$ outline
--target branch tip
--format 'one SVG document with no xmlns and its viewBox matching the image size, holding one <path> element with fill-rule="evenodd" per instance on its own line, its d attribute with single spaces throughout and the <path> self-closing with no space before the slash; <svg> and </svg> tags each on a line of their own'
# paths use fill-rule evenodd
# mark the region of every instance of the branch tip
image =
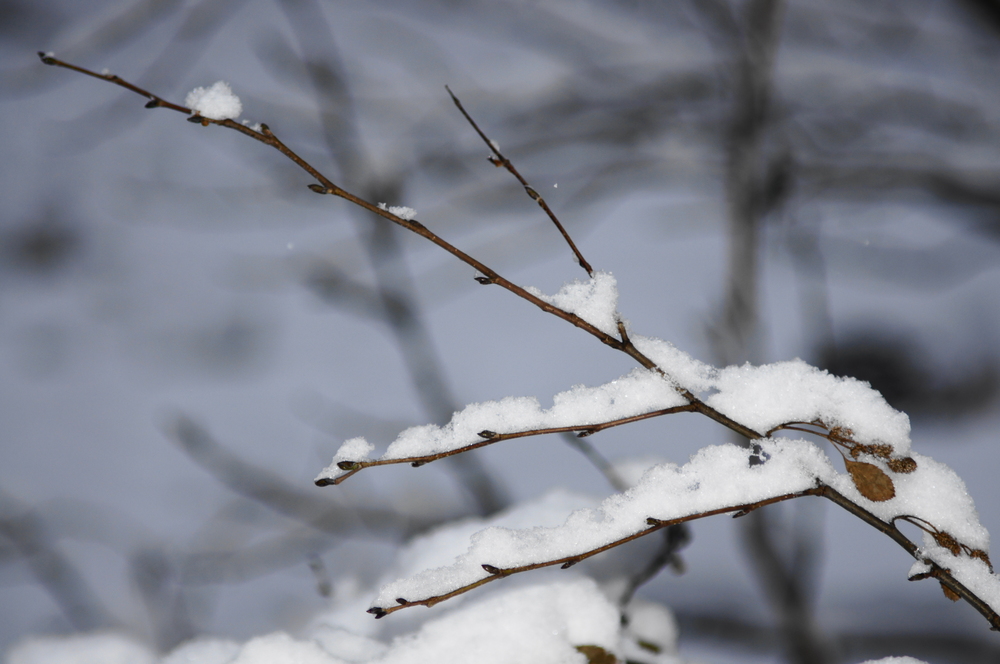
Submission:
<svg viewBox="0 0 1000 664">
<path fill-rule="evenodd" d="M 367 613 L 373 614 L 377 620 L 378 619 L 383 618 L 388 612 L 381 607 L 372 607 L 367 610 Z"/>
<path fill-rule="evenodd" d="M 47 65 L 56 65 L 57 63 L 53 53 L 47 52 L 38 51 L 37 53 L 41 60 L 41 62 Z"/>
</svg>

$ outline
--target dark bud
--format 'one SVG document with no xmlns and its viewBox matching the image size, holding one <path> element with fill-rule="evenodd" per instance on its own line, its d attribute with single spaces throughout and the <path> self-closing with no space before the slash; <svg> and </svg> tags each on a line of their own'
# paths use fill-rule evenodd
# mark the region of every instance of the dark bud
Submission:
<svg viewBox="0 0 1000 664">
<path fill-rule="evenodd" d="M 496 432 L 488 430 L 482 430 L 477 435 L 483 438 L 488 439 L 496 438 L 498 434 Z"/>
<path fill-rule="evenodd" d="M 357 469 L 359 464 L 357 462 L 349 461 L 342 461 L 337 463 L 338 468 L 342 470 L 349 471 Z"/>
<path fill-rule="evenodd" d="M 646 520 L 647 525 L 652 526 L 656 526 L 661 525 L 662 522 L 660 520 L 650 517 Z"/>
<path fill-rule="evenodd" d="M 539 194 L 530 186 L 525 186 L 526 192 L 529 196 L 533 200 L 537 202 L 540 198 Z"/>
<path fill-rule="evenodd" d="M 561 565 L 560 569 L 567 569 L 573 566 L 579 562 L 578 560 L 570 560 Z"/>
<path fill-rule="evenodd" d="M 488 156 L 487 158 L 495 167 L 499 167 L 502 166 L 502 161 L 497 158 L 493 156 Z"/>
<path fill-rule="evenodd" d="M 261 133 L 267 136 L 272 136 L 273 134 L 267 124 L 261 123 L 260 128 L 260 133 Z"/>
<path fill-rule="evenodd" d="M 201 123 L 204 119 L 203 117 L 197 114 L 193 114 L 187 118 L 188 123 L 189 122 L 196 123 Z"/>
<path fill-rule="evenodd" d="M 152 99 L 145 104 L 145 108 L 150 109 L 160 107 L 161 103 L 158 99 Z"/>
<path fill-rule="evenodd" d="M 396 598 L 396 602 L 401 605 L 405 605 L 409 603 L 405 598 Z"/>
<path fill-rule="evenodd" d="M 309 189 L 318 194 L 327 194 L 328 192 L 327 188 L 319 184 L 313 184 L 308 185 Z"/>
<path fill-rule="evenodd" d="M 367 610 L 367 612 L 374 615 L 376 619 L 384 617 L 387 613 L 383 608 L 379 607 L 372 607 Z"/>
<path fill-rule="evenodd" d="M 744 508 L 733 514 L 731 518 L 739 518 L 745 516 L 754 510 L 751 508 Z"/>
<path fill-rule="evenodd" d="M 595 429 L 588 429 L 578 433 L 577 436 L 579 438 L 583 438 L 592 435 L 597 432 Z"/>
<path fill-rule="evenodd" d="M 483 285 L 488 285 L 493 283 L 492 279 L 488 277 L 480 275 L 473 278 L 480 284 Z"/>
<path fill-rule="evenodd" d="M 422 460 L 418 460 L 420 461 L 415 461 L 411 463 L 411 467 L 412 467 L 416 468 L 426 464 L 429 461 Z"/>
<path fill-rule="evenodd" d="M 43 63 L 49 65 L 55 65 L 56 63 L 55 58 L 49 55 L 44 52 L 38 51 L 37 53 Z"/>
<path fill-rule="evenodd" d="M 487 564 L 482 564 L 482 568 L 490 574 L 495 576 L 501 574 L 501 570 L 495 566 Z"/>
</svg>

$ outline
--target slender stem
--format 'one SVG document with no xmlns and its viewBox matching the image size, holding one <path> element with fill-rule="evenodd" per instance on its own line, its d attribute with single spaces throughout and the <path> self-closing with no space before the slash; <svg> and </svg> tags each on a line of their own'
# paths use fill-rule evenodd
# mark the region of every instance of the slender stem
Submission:
<svg viewBox="0 0 1000 664">
<path fill-rule="evenodd" d="M 576 257 L 580 266 L 592 277 L 595 271 L 585 259 L 573 240 L 544 199 L 515 168 L 510 160 L 503 155 L 494 141 L 490 140 L 468 113 L 447 84 L 445 87 L 454 103 L 473 128 L 484 141 L 495 156 L 489 160 L 496 166 L 503 166 L 520 182 L 528 196 L 542 208 L 562 235 Z"/>
</svg>

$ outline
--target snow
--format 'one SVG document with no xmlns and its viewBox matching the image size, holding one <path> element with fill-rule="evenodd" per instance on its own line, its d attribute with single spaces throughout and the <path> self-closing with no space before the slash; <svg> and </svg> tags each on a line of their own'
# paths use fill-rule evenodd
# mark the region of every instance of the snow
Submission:
<svg viewBox="0 0 1000 664">
<path fill-rule="evenodd" d="M 891 656 L 876 660 L 867 660 L 860 664 L 927 664 L 927 662 L 908 656 Z"/>
<path fill-rule="evenodd" d="M 494 525 L 470 536 L 468 549 L 448 565 L 428 568 L 383 586 L 371 606 L 394 607 L 398 597 L 412 602 L 443 595 L 492 576 L 483 566 L 510 569 L 576 557 L 647 529 L 649 517 L 663 521 L 749 504 L 815 487 L 821 481 L 888 522 L 898 516 L 915 515 L 952 535 L 968 547 L 988 550 L 989 538 L 959 477 L 947 467 L 922 455 L 915 455 L 917 470 L 907 474 L 891 474 L 897 495 L 889 501 L 874 502 L 862 497 L 849 474 L 838 472 L 820 447 L 808 441 L 779 438 L 759 441 L 766 463 L 755 465 L 749 463 L 750 450 L 732 444 L 704 447 L 683 466 L 665 462 L 648 469 L 633 489 L 607 498 L 599 507 L 576 510 L 560 526 L 513 529 Z M 1000 578 L 991 573 L 984 561 L 963 555 L 958 556 L 936 544 L 931 535 L 926 535 L 921 554 L 946 569 L 996 610 L 1000 610 Z"/>
<path fill-rule="evenodd" d="M 192 111 L 206 118 L 217 120 L 236 119 L 242 112 L 242 104 L 239 98 L 233 94 L 228 83 L 222 81 L 218 81 L 208 88 L 200 87 L 194 89 L 186 95 L 185 103 Z"/>
<path fill-rule="evenodd" d="M 662 464 L 647 471 L 637 486 L 623 494 L 611 495 L 599 508 L 576 510 L 560 526 L 513 529 L 493 526 L 473 535 L 467 550 L 449 565 L 425 570 L 383 586 L 371 606 L 395 607 L 397 597 L 414 601 L 446 593 L 489 577 L 483 564 L 506 569 L 577 556 L 646 529 L 648 517 L 667 520 L 711 510 L 753 502 L 814 487 L 817 479 L 832 479 L 837 475 L 825 455 L 814 445 L 805 441 L 773 440 L 763 442 L 763 449 L 773 458 L 766 464 L 749 466 L 749 449 L 731 445 L 713 446 L 702 449 L 686 465 Z"/>
<path fill-rule="evenodd" d="M 396 216 L 407 221 L 412 220 L 416 217 L 416 210 L 412 208 L 404 206 L 389 206 L 385 203 L 378 203 L 377 208 L 387 211 Z"/>
<path fill-rule="evenodd" d="M 711 385 L 718 392 L 707 399 L 709 405 L 732 418 L 762 433 L 785 422 L 822 420 L 828 427 L 839 426 L 851 429 L 858 443 L 885 443 L 891 445 L 899 456 L 908 454 L 910 446 L 908 416 L 890 407 L 878 392 L 862 381 L 834 376 L 797 359 L 761 366 L 744 365 L 728 367 L 719 371 Z"/>
<path fill-rule="evenodd" d="M 555 395 L 552 408 L 543 409 L 537 399 L 530 397 L 510 397 L 497 401 L 474 403 L 455 413 L 447 426 L 422 425 L 403 430 L 379 460 L 390 460 L 432 455 L 457 449 L 484 440 L 479 432 L 511 433 L 548 428 L 592 425 L 682 405 L 686 402 L 672 384 L 658 373 L 643 369 L 636 369 L 623 377 L 596 387 L 577 386 Z M 336 465 L 341 461 L 366 461 L 373 446 L 362 438 L 347 440 L 338 450 L 331 464 L 318 475 L 317 479 L 335 479 L 345 472 Z"/>
<path fill-rule="evenodd" d="M 619 318 L 617 310 L 618 294 L 616 281 L 612 274 L 605 272 L 595 272 L 594 276 L 586 281 L 575 281 L 566 284 L 554 296 L 548 296 L 535 287 L 526 287 L 527 291 L 546 302 L 567 312 L 575 314 L 605 333 L 617 337 L 618 333 L 617 325 Z"/>
</svg>

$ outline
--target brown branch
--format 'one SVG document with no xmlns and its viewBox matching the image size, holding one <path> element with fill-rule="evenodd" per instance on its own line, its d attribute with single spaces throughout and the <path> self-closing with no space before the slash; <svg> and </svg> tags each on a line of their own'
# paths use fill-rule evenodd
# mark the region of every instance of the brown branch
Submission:
<svg viewBox="0 0 1000 664">
<path fill-rule="evenodd" d="M 808 495 L 819 495 L 820 487 L 799 492 L 775 497 L 757 502 L 735 505 L 667 520 L 647 519 L 648 527 L 637 532 L 586 552 L 547 561 L 509 568 L 500 568 L 487 564 L 481 566 L 491 575 L 472 583 L 461 587 L 451 592 L 419 600 L 397 599 L 398 605 L 393 607 L 372 607 L 367 611 L 380 618 L 406 607 L 421 605 L 430 607 L 438 603 L 474 589 L 494 580 L 515 574 L 558 565 L 566 569 L 584 560 L 670 526 L 729 512 L 747 513 L 762 506 Z"/>
<path fill-rule="evenodd" d="M 216 120 L 193 114 L 187 120 L 206 126 L 214 124 L 235 130 L 276 149 L 321 183 L 308 185 L 315 193 L 336 195 L 423 237 L 477 270 L 482 275 L 476 279 L 485 284 L 497 284 L 546 312 L 556 316 L 587 332 L 605 344 L 630 356 L 642 366 L 670 378 L 666 372 L 636 348 L 626 335 L 618 340 L 577 315 L 554 306 L 504 278 L 493 270 L 440 237 L 415 220 L 404 219 L 340 188 L 278 139 L 267 125 L 260 125 L 259 131 L 229 119 Z M 402 601 L 400 607 L 382 608 L 371 611 L 379 617 L 403 607 L 416 604 L 431 605 L 503 576 L 561 563 L 568 566 L 586 558 L 670 525 L 729 511 L 749 512 L 763 505 L 805 495 L 822 495 L 891 538 L 916 558 L 923 560 L 931 568 L 927 575 L 936 578 L 956 595 L 966 600 L 990 622 L 992 629 L 1000 631 L 1000 616 L 985 602 L 953 577 L 948 570 L 927 559 L 918 558 L 917 547 L 892 524 L 887 524 L 831 488 L 822 485 L 816 489 L 754 503 L 657 523 L 649 528 L 617 542 L 574 557 L 505 570 L 496 569 L 496 573 L 474 584 L 449 594 L 416 602 Z M 62 67 L 121 86 L 149 99 L 146 108 L 163 107 L 190 115 L 191 109 L 169 102 L 114 75 L 97 73 L 59 60 L 53 56 L 39 52 L 43 64 Z M 680 408 L 684 411 L 701 413 L 751 441 L 766 437 L 707 405 L 688 390 L 675 382 L 677 391 L 690 402 Z M 447 456 L 497 442 L 492 438 L 442 455 Z M 509 437 L 536 435 L 533 431 L 502 435 Z M 498 156 L 503 158 L 481 131 L 475 128 Z M 586 427 L 553 429 L 549 432 L 586 429 Z M 363 462 L 371 465 L 383 465 L 388 462 Z M 452 96 L 457 106 L 465 113 L 457 99 Z M 581 265 L 588 269 L 581 257 Z"/>
<path fill-rule="evenodd" d="M 613 427 L 655 417 L 683 412 L 696 412 L 696 407 L 692 404 L 687 404 L 595 424 L 586 424 L 528 430 L 517 432 L 499 433 L 488 430 L 481 431 L 478 435 L 485 439 L 454 449 L 432 454 L 394 459 L 384 459 L 368 461 L 341 461 L 337 465 L 348 473 L 332 479 L 324 478 L 316 480 L 316 486 L 338 485 L 349 477 L 366 468 L 385 465 L 410 464 L 415 468 L 434 461 L 484 447 L 501 441 L 545 434 L 578 432 L 577 436 L 582 438 Z"/>
<path fill-rule="evenodd" d="M 649 527 L 600 547 L 578 554 L 542 562 L 508 568 L 500 568 L 487 564 L 481 565 L 491 575 L 447 593 L 418 600 L 397 599 L 398 605 L 391 607 L 372 607 L 368 611 L 379 618 L 407 607 L 422 605 L 428 607 L 479 587 L 494 580 L 515 574 L 558 565 L 565 569 L 593 556 L 670 526 L 725 513 L 735 512 L 734 517 L 742 516 L 767 505 L 805 496 L 818 496 L 828 499 L 875 528 L 895 541 L 914 557 L 930 566 L 930 571 L 923 578 L 934 578 L 968 603 L 985 617 L 993 630 L 1000 630 L 1000 616 L 983 600 L 952 576 L 951 572 L 932 561 L 919 555 L 918 548 L 897 529 L 894 524 L 883 521 L 827 485 L 820 483 L 817 487 L 794 493 L 782 495 L 755 502 L 729 506 L 672 519 L 662 520 L 652 518 L 646 519 Z"/>
<path fill-rule="evenodd" d="M 456 106 L 473 128 L 484 141 L 493 153 L 495 157 L 490 157 L 490 161 L 496 166 L 503 166 L 520 182 L 528 196 L 537 203 L 543 209 L 562 235 L 576 257 L 580 266 L 592 277 L 594 270 L 584 257 L 564 227 L 546 202 L 516 169 L 510 160 L 500 152 L 496 143 L 489 139 L 464 108 L 460 101 L 447 84 L 445 87 Z"/>
</svg>

